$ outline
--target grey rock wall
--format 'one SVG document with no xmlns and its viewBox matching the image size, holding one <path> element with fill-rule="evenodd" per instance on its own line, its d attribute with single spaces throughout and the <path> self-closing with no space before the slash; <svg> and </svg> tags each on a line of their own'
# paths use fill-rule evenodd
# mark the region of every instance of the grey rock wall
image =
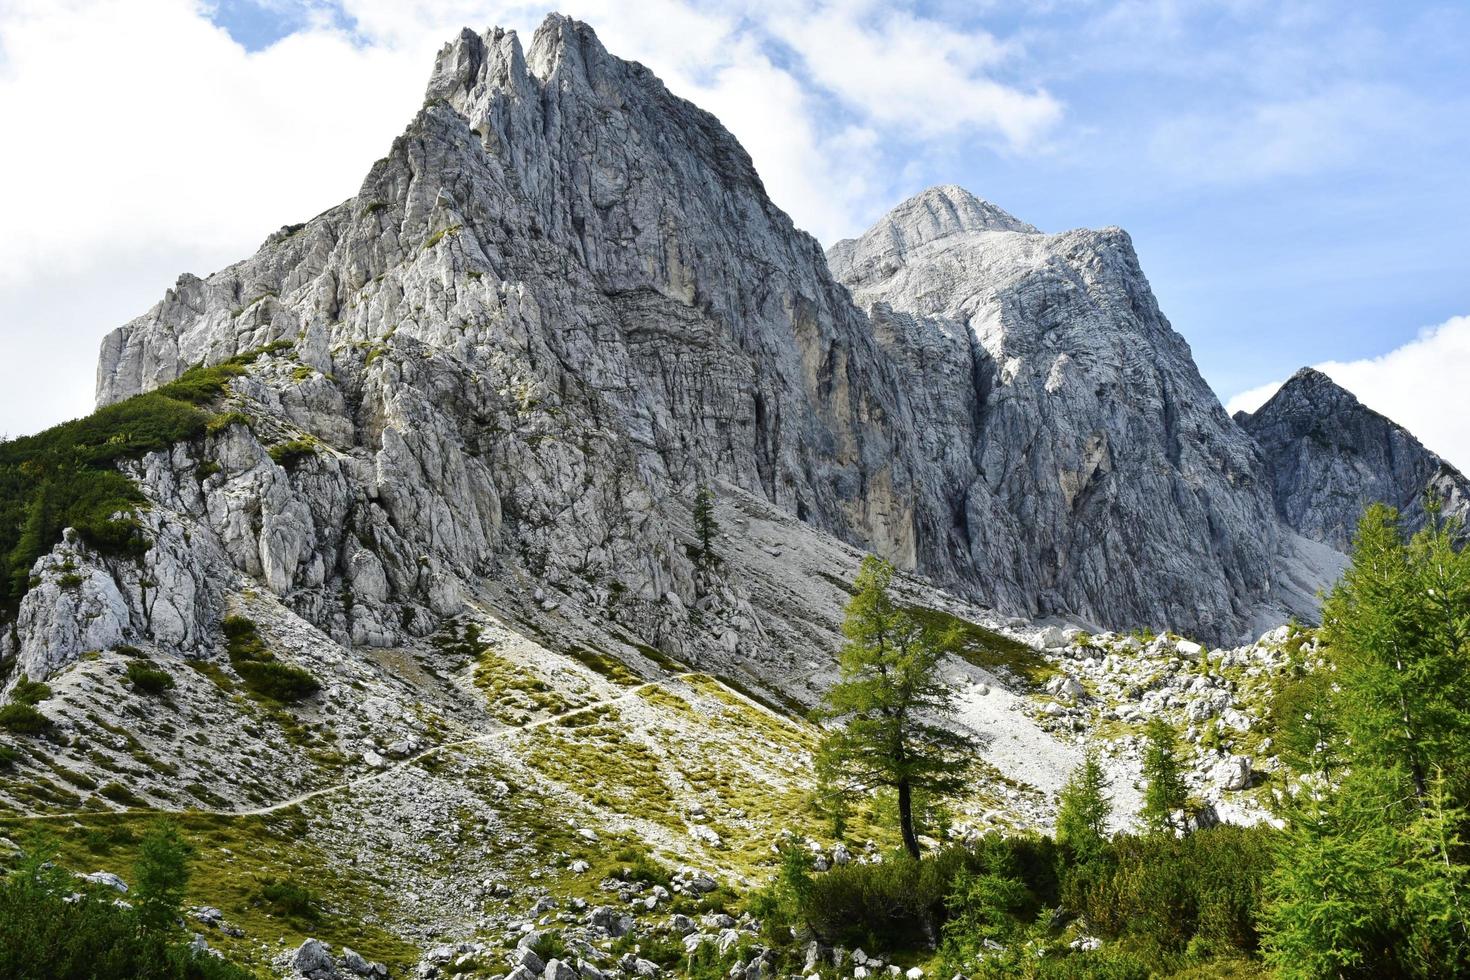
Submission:
<svg viewBox="0 0 1470 980">
<path fill-rule="evenodd" d="M 1470 511 L 1470 482 L 1453 466 L 1422 445 L 1409 431 L 1366 406 L 1323 373 L 1307 367 L 1293 375 L 1256 413 L 1237 413 L 1237 421 L 1256 439 L 1268 458 L 1275 504 L 1283 520 L 1302 535 L 1347 552 L 1359 519 L 1368 505 L 1379 502 L 1398 508 L 1407 530 L 1414 531 L 1425 525 L 1425 495 L 1431 493 L 1441 501 L 1443 516 L 1464 519 Z"/>
<path fill-rule="evenodd" d="M 1125 233 L 1115 229 L 1048 235 L 955 188 L 938 188 L 900 206 L 873 230 L 827 254 L 767 198 L 748 155 L 714 117 L 669 93 L 645 67 L 610 56 L 587 26 L 553 15 L 525 48 L 512 32 L 462 33 L 437 56 L 423 107 L 349 201 L 271 235 L 254 256 L 204 278 L 185 274 L 158 305 L 106 337 L 98 367 L 98 403 L 112 403 L 175 378 L 190 366 L 289 341 L 233 383 L 229 406 L 252 420 L 144 461 L 136 474 L 159 519 L 179 525 L 178 565 L 203 573 L 202 600 L 179 599 L 180 637 L 211 637 L 232 575 L 267 590 L 340 643 L 387 645 L 430 633 L 487 582 L 527 581 L 620 609 L 622 627 L 670 649 L 731 648 L 729 621 L 685 613 L 715 593 L 741 623 L 779 618 L 732 583 L 702 583 L 687 550 L 687 509 L 700 482 L 740 488 L 817 530 L 879 553 L 949 589 L 1015 614 L 1065 614 L 1112 626 L 1165 626 L 1216 640 L 1307 608 L 1321 565 L 1301 558 L 1276 516 L 1262 456 L 1201 381 L 1185 344 L 1159 312 Z M 38 589 L 5 642 L 34 665 L 58 663 L 55 595 Z M 123 638 L 155 629 L 132 605 L 117 618 Z M 739 641 L 741 656 L 768 656 L 760 642 Z"/>
</svg>

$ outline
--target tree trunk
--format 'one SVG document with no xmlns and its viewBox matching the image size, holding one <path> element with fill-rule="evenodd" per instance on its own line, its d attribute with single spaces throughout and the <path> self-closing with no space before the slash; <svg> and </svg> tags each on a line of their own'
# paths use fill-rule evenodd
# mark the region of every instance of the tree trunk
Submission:
<svg viewBox="0 0 1470 980">
<path fill-rule="evenodd" d="M 910 785 L 906 779 L 899 782 L 897 788 L 899 816 L 901 829 L 904 845 L 911 856 L 916 860 L 920 858 L 921 852 L 914 829 L 912 811 L 912 794 Z"/>
</svg>

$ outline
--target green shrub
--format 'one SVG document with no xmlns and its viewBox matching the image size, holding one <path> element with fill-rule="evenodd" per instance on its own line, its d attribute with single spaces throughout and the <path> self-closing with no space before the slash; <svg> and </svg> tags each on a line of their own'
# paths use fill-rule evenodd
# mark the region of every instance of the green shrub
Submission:
<svg viewBox="0 0 1470 980">
<path fill-rule="evenodd" d="M 1273 863 L 1273 831 L 1221 825 L 1178 838 L 1167 835 L 1120 836 L 1110 844 L 1105 870 L 1094 874 L 1083 888 L 1080 911 L 1096 934 L 1107 937 L 1127 937 L 1164 952 L 1215 955 L 1237 951 L 1252 954 L 1259 946 L 1257 919 L 1263 906 L 1262 890 Z"/>
<path fill-rule="evenodd" d="M 13 747 L 6 745 L 0 745 L 0 770 L 12 768 L 21 757 L 21 753 Z"/>
<path fill-rule="evenodd" d="M 135 909 L 113 903 L 113 897 L 85 895 L 76 901 L 68 898 L 76 888 L 70 874 L 56 865 L 51 848 L 43 847 L 26 852 L 19 866 L 0 882 L 0 976 L 41 980 L 126 977 L 141 980 L 249 980 L 251 973 L 225 960 L 191 952 L 184 943 L 185 935 L 168 924 L 165 928 L 147 928 Z"/>
<path fill-rule="evenodd" d="M 169 674 L 142 661 L 133 661 L 128 664 L 126 675 L 128 681 L 133 685 L 134 689 L 142 693 L 157 696 L 175 687 L 175 682 Z"/>
<path fill-rule="evenodd" d="M 15 701 L 0 708 L 0 727 L 15 734 L 28 735 L 38 735 L 50 728 L 50 720 L 33 706 L 25 702 Z"/>
<path fill-rule="evenodd" d="M 125 807 L 143 806 L 144 801 L 125 786 L 115 781 L 104 785 L 98 790 L 98 794 L 105 798 Z"/>
<path fill-rule="evenodd" d="M 49 686 L 42 682 L 32 681 L 23 675 L 18 681 L 11 694 L 12 701 L 28 705 L 34 705 L 50 698 L 53 692 Z"/>
<path fill-rule="evenodd" d="M 132 658 L 140 658 L 144 656 L 143 651 L 135 646 L 127 644 L 119 644 L 113 647 L 114 652 L 120 655 Z"/>
<path fill-rule="evenodd" d="M 670 887 L 672 880 L 670 872 L 667 868 L 655 860 L 643 849 L 631 846 L 620 849 L 614 857 L 623 864 L 620 875 L 624 880 L 662 886 L 666 888 Z"/>
<path fill-rule="evenodd" d="M 109 554 L 138 554 L 146 548 L 136 511 L 147 503 L 139 490 L 115 465 L 196 437 L 204 432 L 212 416 L 199 408 L 224 392 L 226 385 L 261 354 L 281 349 L 278 343 L 213 366 L 192 368 L 174 382 L 30 436 L 0 443 L 0 615 L 13 611 L 30 587 L 30 570 L 60 539 L 63 528 L 74 526 L 87 544 Z"/>
<path fill-rule="evenodd" d="M 242 425 L 249 427 L 253 420 L 248 414 L 240 411 L 228 411 L 212 416 L 206 424 L 206 433 L 210 435 L 216 435 L 235 425 Z"/>
<path fill-rule="evenodd" d="M 316 439 L 308 435 L 271 446 L 268 451 L 272 460 L 283 467 L 289 467 L 302 460 L 315 455 L 319 444 Z"/>
<path fill-rule="evenodd" d="M 223 619 L 222 628 L 227 640 L 227 650 L 232 665 L 252 693 L 266 700 L 287 703 L 301 700 L 314 694 L 320 687 L 319 681 L 306 670 L 279 662 L 263 641 L 254 622 L 244 617 L 230 616 Z"/>
<path fill-rule="evenodd" d="M 1022 914 L 1056 899 L 1055 848 L 1049 838 L 1022 836 L 1005 838 L 995 834 L 974 851 L 956 845 L 915 861 L 900 856 L 872 865 L 850 864 L 813 877 L 801 910 L 802 921 L 824 941 L 868 949 L 907 950 L 931 945 L 951 915 L 964 909 L 950 901 L 962 877 L 1003 873 L 1025 883 L 1027 895 Z"/>
<path fill-rule="evenodd" d="M 320 919 L 320 898 L 306 886 L 292 879 L 271 877 L 261 880 L 251 896 L 252 904 L 267 909 L 276 915 L 300 922 L 314 922 Z"/>
<path fill-rule="evenodd" d="M 552 959 L 566 960 L 568 956 L 568 948 L 560 930 L 550 930 L 540 934 L 530 947 L 543 962 L 548 962 Z"/>
<path fill-rule="evenodd" d="M 286 703 L 300 701 L 316 693 L 320 688 L 320 683 L 312 674 L 301 668 L 271 660 L 263 662 L 243 662 L 236 665 L 236 669 L 251 691 L 266 699 Z"/>
</svg>

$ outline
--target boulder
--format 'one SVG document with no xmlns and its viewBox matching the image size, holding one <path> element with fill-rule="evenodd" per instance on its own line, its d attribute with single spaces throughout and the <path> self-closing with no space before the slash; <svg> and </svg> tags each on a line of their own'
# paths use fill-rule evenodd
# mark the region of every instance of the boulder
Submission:
<svg viewBox="0 0 1470 980">
<path fill-rule="evenodd" d="M 129 891 L 128 885 L 120 877 L 113 873 L 104 871 L 98 871 L 88 874 L 78 874 L 77 877 L 91 884 L 107 887 L 125 894 Z"/>
<path fill-rule="evenodd" d="M 315 978 L 331 977 L 336 975 L 336 963 L 330 952 L 330 948 L 324 943 L 314 938 L 308 938 L 291 954 L 289 966 L 300 975 Z"/>
</svg>

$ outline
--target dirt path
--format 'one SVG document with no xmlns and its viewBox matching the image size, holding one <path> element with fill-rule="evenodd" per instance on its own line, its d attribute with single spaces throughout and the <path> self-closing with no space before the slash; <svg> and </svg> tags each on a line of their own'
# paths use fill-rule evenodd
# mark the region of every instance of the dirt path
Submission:
<svg viewBox="0 0 1470 980">
<path fill-rule="evenodd" d="M 327 795 L 356 789 L 392 775 L 436 753 L 470 745 L 485 744 L 543 727 L 592 710 L 625 702 L 653 688 L 667 687 L 671 681 L 685 681 L 697 675 L 692 672 L 679 674 L 667 679 L 643 683 L 616 697 L 588 703 L 573 709 L 519 726 L 510 727 L 452 742 L 437 744 L 403 759 L 391 766 L 344 782 L 323 787 L 262 807 L 240 810 L 191 809 L 183 812 L 242 817 L 270 815 Z M 55 820 L 97 816 L 98 810 L 22 815 L 23 820 Z M 148 812 L 158 812 L 149 807 Z M 134 812 L 128 810 L 114 812 Z"/>
</svg>

